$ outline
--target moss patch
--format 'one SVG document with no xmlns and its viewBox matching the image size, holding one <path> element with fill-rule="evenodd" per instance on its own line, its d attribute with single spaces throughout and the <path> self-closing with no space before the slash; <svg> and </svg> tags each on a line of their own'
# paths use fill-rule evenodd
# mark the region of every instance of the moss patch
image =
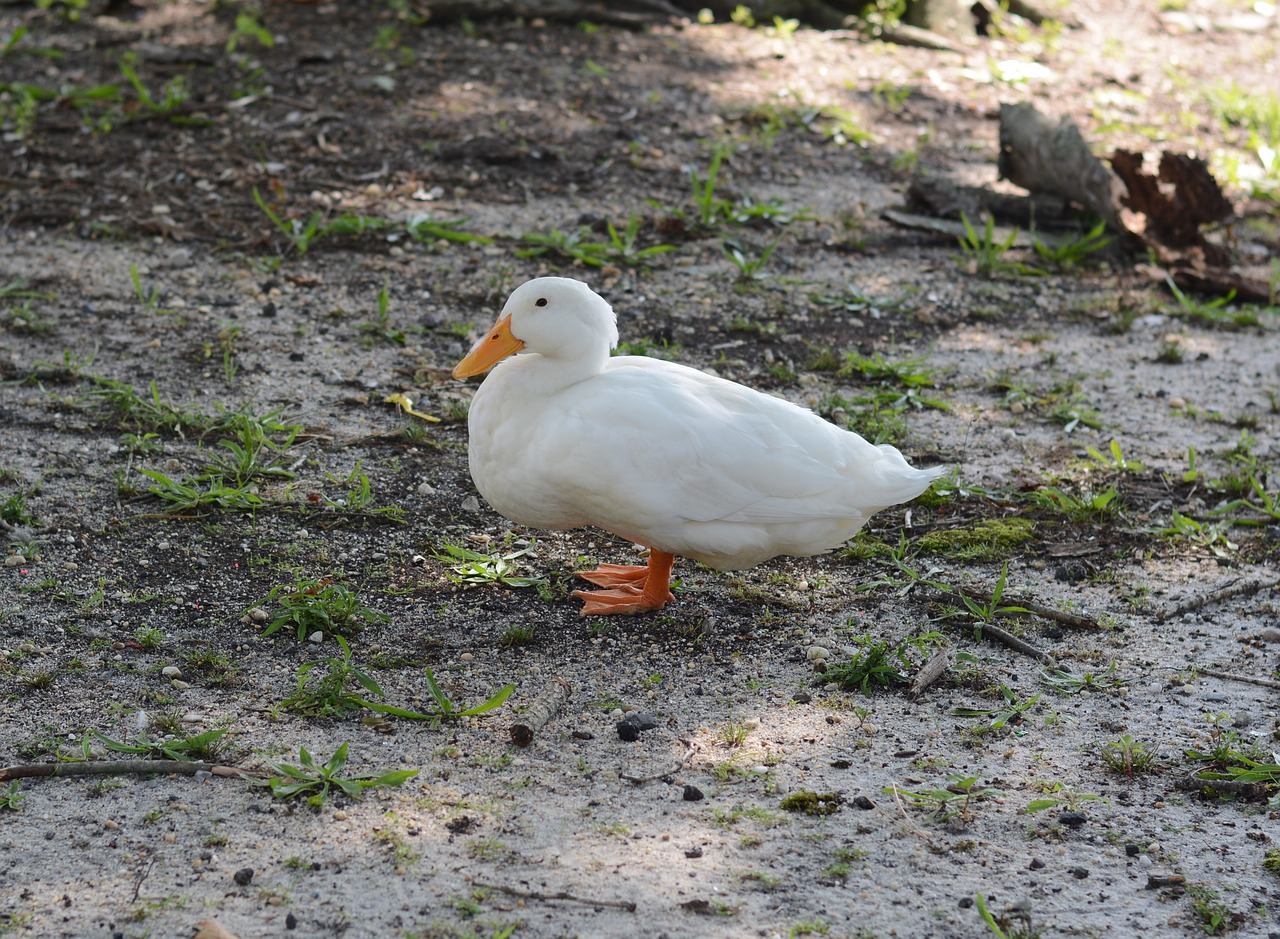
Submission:
<svg viewBox="0 0 1280 939">
<path fill-rule="evenodd" d="M 821 794 L 811 791 L 800 791 L 787 796 L 781 801 L 781 806 L 784 810 L 812 815 L 827 815 L 835 813 L 843 802 L 843 797 L 836 793 L 827 793 Z"/>
<path fill-rule="evenodd" d="M 941 555 L 960 560 L 993 561 L 1004 559 L 1015 547 L 1023 544 L 1032 538 L 1035 525 L 1033 521 L 1021 518 L 986 519 L 971 527 L 933 531 L 923 536 L 919 542 L 920 549 L 927 553 Z"/>
</svg>

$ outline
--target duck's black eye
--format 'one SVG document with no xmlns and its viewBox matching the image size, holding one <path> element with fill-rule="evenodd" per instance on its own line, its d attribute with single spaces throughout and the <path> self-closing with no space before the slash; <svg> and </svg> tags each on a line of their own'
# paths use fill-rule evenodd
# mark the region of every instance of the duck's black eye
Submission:
<svg viewBox="0 0 1280 939">
<path fill-rule="evenodd" d="M 540 307 L 545 307 L 548 302 L 546 298 L 540 298 L 535 301 L 535 306 Z"/>
</svg>

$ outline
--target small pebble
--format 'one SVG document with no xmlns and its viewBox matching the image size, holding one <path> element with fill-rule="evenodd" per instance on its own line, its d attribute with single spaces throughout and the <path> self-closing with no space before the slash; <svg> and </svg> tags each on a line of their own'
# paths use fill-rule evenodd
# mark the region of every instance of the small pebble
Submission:
<svg viewBox="0 0 1280 939">
<path fill-rule="evenodd" d="M 474 655 L 469 652 L 463 652 L 459 657 L 460 661 L 466 662 L 470 662 L 474 660 Z"/>
<path fill-rule="evenodd" d="M 269 618 L 269 614 L 263 609 L 259 607 L 254 607 L 248 611 L 248 615 L 251 620 L 259 623 L 264 622 Z"/>
<path fill-rule="evenodd" d="M 1169 398 L 1168 404 L 1171 409 L 1180 410 L 1186 408 L 1187 404 L 1186 400 L 1179 396 L 1174 396 Z"/>
<path fill-rule="evenodd" d="M 687 858 L 694 859 L 702 857 L 703 852 L 700 846 L 694 846 L 689 848 L 685 849 L 684 853 Z"/>
<path fill-rule="evenodd" d="M 698 787 L 691 785 L 684 785 L 683 790 L 682 797 L 684 801 L 691 802 L 700 801 L 705 798 L 705 794 Z"/>
<path fill-rule="evenodd" d="M 1259 635 L 1264 642 L 1275 643 L 1280 643 L 1280 628 L 1271 627 L 1267 627 L 1262 629 Z"/>
<path fill-rule="evenodd" d="M 22 554 L 16 554 L 5 557 L 4 566 L 7 568 L 11 568 L 18 567 L 27 563 L 27 559 Z"/>
<path fill-rule="evenodd" d="M 1140 855 L 1141 851 L 1140 847 L 1136 844 L 1132 843 L 1125 844 L 1125 852 L 1128 857 L 1136 857 Z"/>
<path fill-rule="evenodd" d="M 859 795 L 852 800 L 852 804 L 857 808 L 864 811 L 876 808 L 874 801 L 864 795 Z"/>
<path fill-rule="evenodd" d="M 176 666 L 171 665 L 169 666 L 165 666 L 162 670 L 163 677 L 173 679 L 181 677 L 181 670 Z"/>
<path fill-rule="evenodd" d="M 1045 862 L 1037 858 L 1033 858 L 1029 865 L 1029 870 L 1038 870 L 1042 869 L 1046 866 Z"/>
<path fill-rule="evenodd" d="M 236 871 L 233 876 L 233 879 L 236 884 L 243 887 L 247 886 L 251 883 L 255 873 L 254 869 L 246 867 Z"/>
<path fill-rule="evenodd" d="M 291 912 L 286 915 L 285 925 L 287 930 L 293 930 L 297 928 L 298 922 L 296 915 Z"/>
<path fill-rule="evenodd" d="M 616 725 L 616 731 L 619 738 L 624 741 L 631 742 L 639 739 L 640 733 L 640 729 L 637 723 L 630 717 L 620 721 Z"/>
<path fill-rule="evenodd" d="M 119 824 L 113 820 L 107 819 L 103 824 L 104 829 L 109 830 L 115 830 L 119 828 Z"/>
<path fill-rule="evenodd" d="M 827 648 L 814 645 L 807 650 L 806 657 L 810 662 L 824 661 L 830 657 L 831 653 Z"/>
<path fill-rule="evenodd" d="M 308 642 L 315 644 L 323 643 L 324 638 L 324 632 L 321 630 L 317 630 L 308 636 Z"/>
<path fill-rule="evenodd" d="M 806 704 L 812 702 L 812 695 L 806 691 L 800 691 L 795 693 L 792 697 L 793 702 L 800 704 Z"/>
<path fill-rule="evenodd" d="M 1071 872 L 1076 879 L 1087 879 L 1089 875 L 1089 869 L 1082 867 L 1074 867 Z"/>
</svg>

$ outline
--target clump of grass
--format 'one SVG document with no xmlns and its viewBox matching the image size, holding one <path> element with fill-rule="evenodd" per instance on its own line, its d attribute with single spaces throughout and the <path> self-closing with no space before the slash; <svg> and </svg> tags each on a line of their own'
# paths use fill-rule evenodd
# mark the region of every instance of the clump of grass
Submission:
<svg viewBox="0 0 1280 939">
<path fill-rule="evenodd" d="M 300 641 L 317 630 L 327 636 L 346 636 L 372 625 L 384 622 L 389 618 L 386 614 L 365 605 L 353 591 L 331 580 L 300 577 L 290 584 L 282 584 L 273 588 L 266 597 L 251 607 L 265 609 L 278 607 L 261 635 L 265 637 L 287 627 L 292 627 Z"/>
<path fill-rule="evenodd" d="M 1156 764 L 1156 752 L 1153 746 L 1126 734 L 1117 740 L 1105 743 L 1099 747 L 1100 754 L 1111 771 L 1130 779 L 1154 771 Z"/>
</svg>

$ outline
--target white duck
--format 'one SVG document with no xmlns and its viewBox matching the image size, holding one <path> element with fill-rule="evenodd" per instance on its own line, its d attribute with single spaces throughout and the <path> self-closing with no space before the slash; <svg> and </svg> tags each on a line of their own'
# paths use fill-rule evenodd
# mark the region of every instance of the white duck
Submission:
<svg viewBox="0 0 1280 939">
<path fill-rule="evenodd" d="M 543 276 L 513 290 L 495 326 L 452 371 L 458 379 L 493 370 L 474 395 L 469 414 L 469 465 L 477 489 L 497 512 L 519 524 L 551 530 L 593 525 L 650 548 L 648 566 L 603 565 L 580 576 L 604 590 L 574 592 L 585 601 L 582 614 L 618 614 L 658 610 L 673 598 L 668 585 L 675 554 L 721 570 L 744 569 L 779 555 L 808 556 L 827 552 L 852 537 L 876 511 L 919 496 L 944 470 L 912 468 L 895 447 L 874 445 L 794 404 L 685 366 L 642 356 L 610 356 L 619 336 L 611 306 L 579 280 Z"/>
</svg>

